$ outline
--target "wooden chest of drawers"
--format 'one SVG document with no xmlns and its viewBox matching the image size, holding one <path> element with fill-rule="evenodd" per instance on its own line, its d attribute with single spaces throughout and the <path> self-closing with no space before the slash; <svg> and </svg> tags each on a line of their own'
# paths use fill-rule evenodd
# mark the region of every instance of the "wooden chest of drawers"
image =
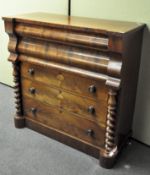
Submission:
<svg viewBox="0 0 150 175">
<path fill-rule="evenodd" d="M 13 72 L 15 87 L 16 108 L 15 125 L 18 129 L 26 126 L 32 129 L 89 154 L 100 159 L 101 166 L 108 168 L 112 167 L 120 150 L 126 142 L 131 133 L 132 120 L 133 116 L 140 59 L 142 36 L 144 25 L 134 23 L 92 19 L 40 13 L 34 13 L 12 17 L 4 17 L 5 27 L 10 39 L 8 47 L 10 54 L 9 61 L 13 62 Z"/>
</svg>

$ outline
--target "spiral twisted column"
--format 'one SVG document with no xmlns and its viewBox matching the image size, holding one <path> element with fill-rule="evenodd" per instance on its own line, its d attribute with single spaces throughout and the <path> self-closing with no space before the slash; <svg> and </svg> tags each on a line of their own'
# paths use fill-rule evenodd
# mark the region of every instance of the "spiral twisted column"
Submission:
<svg viewBox="0 0 150 175">
<path fill-rule="evenodd" d="M 16 111 L 15 122 L 15 126 L 18 128 L 23 128 L 25 125 L 25 120 L 23 116 L 22 107 L 21 93 L 20 76 L 20 65 L 18 61 L 16 61 L 12 63 L 13 65 L 13 69 L 14 85 L 15 99 L 15 103 L 16 107 L 15 105 Z"/>
<path fill-rule="evenodd" d="M 116 146 L 115 145 L 115 137 L 116 121 L 116 105 L 117 103 L 116 98 L 117 92 L 115 90 L 111 89 L 109 89 L 108 95 L 109 93 L 108 101 L 108 105 L 107 120 L 106 130 L 105 143 L 105 150 L 108 155 L 112 150 L 114 150 Z"/>
<path fill-rule="evenodd" d="M 102 167 L 108 168 L 112 168 L 115 162 L 118 152 L 118 148 L 115 142 L 116 138 L 116 123 L 117 121 L 116 116 L 117 116 L 116 112 L 117 106 L 117 89 L 112 87 L 109 87 L 108 92 L 108 105 L 107 109 L 106 124 L 106 130 L 104 146 L 104 150 L 100 152 L 100 163 Z"/>
<path fill-rule="evenodd" d="M 13 79 L 14 83 L 14 87 L 15 97 L 16 111 L 16 116 L 21 116 L 22 115 L 21 102 L 20 86 L 20 77 L 19 66 L 19 62 L 14 62 L 13 65 L 13 73 L 14 81 Z"/>
</svg>

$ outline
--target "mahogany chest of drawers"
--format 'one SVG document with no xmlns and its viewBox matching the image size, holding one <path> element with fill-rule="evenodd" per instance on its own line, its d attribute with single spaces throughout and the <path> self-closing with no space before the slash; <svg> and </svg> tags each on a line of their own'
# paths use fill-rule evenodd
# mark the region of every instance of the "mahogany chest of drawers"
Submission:
<svg viewBox="0 0 150 175">
<path fill-rule="evenodd" d="M 131 131 L 135 100 L 140 60 L 142 37 L 144 25 L 135 23 L 93 19 L 86 18 L 72 17 L 42 13 L 29 14 L 12 17 L 4 17 L 5 25 L 5 29 L 9 36 L 9 43 L 8 47 L 10 54 L 9 60 L 13 65 L 13 72 L 15 87 L 16 108 L 15 123 L 15 127 L 20 128 L 27 127 L 39 132 L 82 151 L 100 159 L 101 166 L 108 168 L 112 167 L 118 154 L 130 135 Z"/>
</svg>

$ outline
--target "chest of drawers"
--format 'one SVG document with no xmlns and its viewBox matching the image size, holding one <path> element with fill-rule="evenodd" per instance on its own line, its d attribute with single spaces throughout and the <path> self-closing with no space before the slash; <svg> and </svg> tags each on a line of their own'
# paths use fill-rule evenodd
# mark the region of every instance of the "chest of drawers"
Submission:
<svg viewBox="0 0 150 175">
<path fill-rule="evenodd" d="M 29 14 L 12 17 L 4 17 L 5 25 L 5 29 L 9 36 L 9 43 L 8 48 L 10 53 L 9 60 L 13 65 L 13 70 L 16 105 L 15 126 L 19 128 L 27 127 L 80 150 L 100 159 L 101 166 L 108 168 L 112 167 L 116 159 L 118 154 L 131 134 L 131 130 L 135 101 L 141 50 L 142 36 L 144 25 L 135 23 L 72 17 L 42 13 Z"/>
</svg>

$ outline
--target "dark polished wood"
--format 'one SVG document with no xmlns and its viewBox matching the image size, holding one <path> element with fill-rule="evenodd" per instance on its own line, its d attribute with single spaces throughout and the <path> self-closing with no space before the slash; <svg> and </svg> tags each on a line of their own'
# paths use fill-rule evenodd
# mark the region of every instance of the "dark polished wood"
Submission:
<svg viewBox="0 0 150 175">
<path fill-rule="evenodd" d="M 103 126 L 101 126 L 89 120 L 83 119 L 85 118 L 80 118 L 72 113 L 70 113 L 60 108 L 55 107 L 47 105 L 48 104 L 42 104 L 42 103 L 31 98 L 25 96 L 23 101 L 24 107 L 24 113 L 25 115 L 33 120 L 38 121 L 38 122 L 56 129 L 66 133 L 69 133 L 70 135 L 78 138 L 88 142 L 96 146 L 100 146 L 104 145 L 105 131 L 105 127 Z M 93 135 L 88 134 L 88 130 L 92 130 L 93 131 Z"/>
<path fill-rule="evenodd" d="M 67 70 L 63 69 L 63 65 L 62 64 L 60 68 L 54 67 L 50 64 L 44 61 L 40 61 L 39 66 L 37 60 L 33 59 L 35 60 L 35 65 L 32 60 L 32 62 L 30 62 L 32 58 L 28 57 L 29 58 L 25 58 L 21 56 L 20 58 L 23 62 L 21 64 L 21 73 L 22 77 L 29 79 L 29 80 L 38 82 L 46 85 L 50 87 L 55 87 L 60 88 L 66 91 L 71 92 L 80 96 L 84 96 L 94 100 L 100 100 L 107 101 L 108 91 L 105 87 L 105 81 L 103 76 L 97 76 L 97 74 L 91 75 L 91 72 L 84 72 L 82 69 L 82 76 L 78 68 L 78 74 L 73 72 L 68 72 Z M 95 91 L 91 92 L 93 91 L 91 90 L 94 86 L 95 90 Z M 34 73 L 31 74 L 31 69 Z M 72 69 L 69 71 L 73 71 L 73 67 Z M 30 59 L 29 60 L 29 61 L 26 60 Z M 44 70 L 43 68 L 44 65 Z"/>
<path fill-rule="evenodd" d="M 100 165 L 106 168 L 111 168 L 114 164 L 119 153 L 126 142 L 131 132 L 135 101 L 141 50 L 142 37 L 144 25 L 136 23 L 93 19 L 41 13 L 29 14 L 11 17 L 4 17 L 5 25 L 5 29 L 9 36 L 9 40 L 8 49 L 10 53 L 9 60 L 13 63 L 14 75 L 16 106 L 15 127 L 20 128 L 26 126 L 36 131 L 60 141 L 100 159 Z"/>
<path fill-rule="evenodd" d="M 22 92 L 23 97 L 27 96 L 35 100 L 35 101 L 39 101 L 49 105 L 50 106 L 55 107 L 58 109 L 62 109 L 71 113 L 73 113 L 78 116 L 81 117 L 94 121 L 100 125 L 105 126 L 106 120 L 105 116 L 107 115 L 107 101 L 105 100 L 106 101 L 99 100 L 99 104 L 98 102 L 92 99 L 89 99 L 83 96 L 78 96 L 75 94 L 62 90 L 59 89 L 61 88 L 46 86 L 43 87 L 41 83 L 32 81 L 22 78 L 22 82 L 21 82 L 23 87 Z"/>
</svg>

